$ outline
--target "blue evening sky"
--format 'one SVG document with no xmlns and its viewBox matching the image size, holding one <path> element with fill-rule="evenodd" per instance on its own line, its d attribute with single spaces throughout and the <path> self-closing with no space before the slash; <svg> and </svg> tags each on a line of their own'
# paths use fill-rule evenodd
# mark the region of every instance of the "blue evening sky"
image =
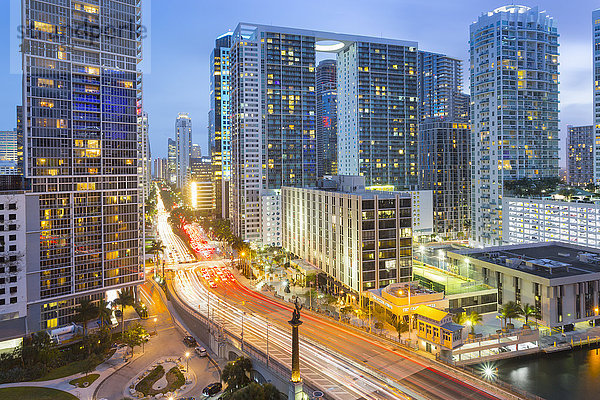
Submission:
<svg viewBox="0 0 600 400">
<path fill-rule="evenodd" d="M 173 135 L 175 118 L 178 112 L 189 112 L 193 120 L 193 142 L 201 144 L 204 155 L 207 150 L 207 120 L 209 93 L 209 57 L 216 36 L 234 28 L 240 21 L 373 36 L 379 36 L 418 41 L 420 49 L 443 53 L 468 60 L 468 26 L 483 12 L 511 3 L 511 1 L 479 0 L 264 0 L 257 2 L 230 0 L 226 1 L 204 0 L 155 0 L 149 3 L 151 19 L 145 22 L 149 29 L 150 56 L 144 79 L 144 108 L 149 112 L 151 144 L 153 156 L 166 156 L 167 138 Z M 591 11 L 600 5 L 596 0 L 544 0 L 534 1 L 522 0 L 516 4 L 536 6 L 546 11 L 557 20 L 560 36 L 560 100 L 561 138 L 565 136 L 566 124 L 580 125 L 592 124 L 592 78 Z M 2 31 L 0 38 L 0 130 L 15 128 L 15 106 L 21 102 L 21 76 L 15 73 L 15 63 L 19 59 L 12 54 L 10 42 L 16 37 L 17 13 L 10 18 L 10 4 L 18 6 L 21 0 L 2 0 L 0 6 L 0 24 Z M 464 85 L 468 90 L 468 63 L 464 63 Z M 561 153 L 562 159 L 565 147 L 563 142 Z"/>
</svg>

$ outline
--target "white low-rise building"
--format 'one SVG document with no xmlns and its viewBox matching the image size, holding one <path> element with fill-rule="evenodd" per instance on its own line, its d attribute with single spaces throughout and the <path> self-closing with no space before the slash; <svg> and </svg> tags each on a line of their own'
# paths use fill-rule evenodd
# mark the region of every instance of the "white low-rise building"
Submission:
<svg viewBox="0 0 600 400">
<path fill-rule="evenodd" d="M 266 191 L 261 194 L 261 227 L 262 245 L 281 247 L 282 245 L 282 227 L 281 204 L 281 196 L 279 190 L 274 190 L 272 191 Z"/>
<path fill-rule="evenodd" d="M 508 244 L 529 243 L 548 241 L 554 241 L 600 248 L 600 203 L 580 202 L 549 199 L 537 199 L 509 197 L 503 200 L 503 242 Z"/>
</svg>

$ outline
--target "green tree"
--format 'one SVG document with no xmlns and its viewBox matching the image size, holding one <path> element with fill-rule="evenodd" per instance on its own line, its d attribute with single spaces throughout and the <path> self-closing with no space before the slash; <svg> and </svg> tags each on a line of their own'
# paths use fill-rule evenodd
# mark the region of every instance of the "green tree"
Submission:
<svg viewBox="0 0 600 400">
<path fill-rule="evenodd" d="M 146 340 L 147 331 L 141 324 L 137 323 L 131 325 L 126 329 L 124 333 L 123 340 L 126 345 L 130 347 L 132 351 L 132 355 L 133 355 L 135 347 L 142 345 Z"/>
<path fill-rule="evenodd" d="M 231 394 L 246 386 L 251 382 L 250 375 L 252 368 L 252 361 L 248 358 L 244 357 L 240 357 L 234 361 L 228 363 L 224 368 L 222 374 L 222 379 L 227 385 L 226 393 Z"/>
<path fill-rule="evenodd" d="M 102 328 L 104 328 L 109 322 L 112 315 L 112 310 L 110 307 L 110 303 L 103 299 L 101 299 L 98 303 L 97 307 L 98 311 L 98 316 L 100 319 Z"/>
<path fill-rule="evenodd" d="M 529 304 L 525 304 L 522 308 L 522 315 L 524 316 L 525 320 L 525 324 L 528 325 L 528 321 L 530 317 L 532 317 L 536 319 L 540 319 L 540 314 L 539 309 L 536 308 L 536 307 Z"/>
<path fill-rule="evenodd" d="M 124 312 L 126 307 L 134 305 L 134 299 L 132 294 L 130 290 L 122 289 L 119 292 L 118 297 L 114 300 L 114 304 L 115 304 L 121 308 L 121 333 L 123 338 L 124 332 Z"/>
<path fill-rule="evenodd" d="M 512 318 L 518 318 L 523 313 L 520 306 L 514 301 L 509 301 L 501 307 L 498 311 L 500 315 L 504 322 L 504 327 L 507 328 L 507 321 L 512 324 Z"/>
<path fill-rule="evenodd" d="M 481 323 L 482 322 L 482 318 L 480 314 L 474 311 L 472 311 L 466 318 L 466 320 L 471 329 L 471 335 L 475 335 L 475 326 Z"/>
<path fill-rule="evenodd" d="M 235 400 L 246 400 L 250 399 L 255 400 L 280 400 L 281 394 L 274 385 L 269 383 L 261 384 L 253 382 L 241 389 L 234 392 L 228 399 Z"/>
<path fill-rule="evenodd" d="M 163 253 L 166 248 L 163 244 L 161 240 L 153 240 L 150 246 L 147 250 L 147 253 L 153 254 L 153 261 L 156 267 L 158 264 L 158 253 Z"/>
<path fill-rule="evenodd" d="M 81 299 L 76 310 L 75 322 L 81 322 L 83 326 L 83 336 L 87 338 L 87 326 L 90 321 L 98 317 L 98 308 L 88 299 Z"/>
</svg>

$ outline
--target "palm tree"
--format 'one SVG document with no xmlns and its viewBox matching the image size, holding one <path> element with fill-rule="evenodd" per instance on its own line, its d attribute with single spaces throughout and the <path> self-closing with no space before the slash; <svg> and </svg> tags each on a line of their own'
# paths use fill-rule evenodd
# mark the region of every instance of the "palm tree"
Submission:
<svg viewBox="0 0 600 400">
<path fill-rule="evenodd" d="M 503 306 L 498 310 L 505 324 L 505 327 L 507 327 L 506 320 L 510 324 L 512 324 L 512 319 L 518 317 L 523 314 L 523 312 L 520 305 L 513 301 L 509 301 Z"/>
<path fill-rule="evenodd" d="M 482 322 L 482 318 L 480 314 L 474 311 L 473 311 L 466 317 L 466 321 L 468 321 L 468 325 L 470 325 L 471 329 L 471 335 L 475 335 L 475 331 L 474 327 Z"/>
<path fill-rule="evenodd" d="M 112 311 L 110 307 L 110 303 L 106 301 L 102 298 L 98 303 L 97 308 L 98 306 L 98 315 L 100 319 L 101 323 L 101 325 L 104 329 L 105 324 L 110 320 L 112 313 Z"/>
<path fill-rule="evenodd" d="M 151 253 L 154 255 L 155 273 L 156 275 L 157 271 L 156 266 L 158 265 L 157 262 L 158 258 L 157 256 L 159 252 L 163 254 L 166 247 L 163 244 L 161 240 L 153 240 L 153 241 L 150 247 L 147 251 L 147 253 Z M 163 270 L 163 274 L 164 276 L 164 272 Z"/>
<path fill-rule="evenodd" d="M 528 321 L 529 317 L 533 317 L 537 319 L 539 318 L 540 314 L 539 310 L 536 307 L 529 304 L 525 304 L 522 308 L 522 314 L 525 318 L 525 325 L 528 325 Z"/>
<path fill-rule="evenodd" d="M 82 322 L 83 326 L 83 336 L 86 337 L 87 335 L 87 326 L 89 322 L 98 316 L 98 310 L 96 306 L 88 299 L 80 300 L 78 308 L 76 309 L 77 315 L 76 313 L 75 321 Z"/>
<path fill-rule="evenodd" d="M 121 289 L 119 292 L 118 297 L 114 300 L 114 304 L 115 304 L 121 307 L 121 333 L 123 338 L 124 332 L 124 311 L 126 307 L 134 305 L 134 300 L 133 296 L 129 290 Z"/>
</svg>

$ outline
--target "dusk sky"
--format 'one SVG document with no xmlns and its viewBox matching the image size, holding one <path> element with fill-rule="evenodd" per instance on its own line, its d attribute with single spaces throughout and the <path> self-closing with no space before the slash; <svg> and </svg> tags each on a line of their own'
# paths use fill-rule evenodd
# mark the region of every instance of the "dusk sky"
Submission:
<svg viewBox="0 0 600 400">
<path fill-rule="evenodd" d="M 264 0 L 260 2 L 236 1 L 148 0 L 151 11 L 151 20 L 143 23 L 149 27 L 150 64 L 144 76 L 144 105 L 149 114 L 152 156 L 166 156 L 166 139 L 173 135 L 175 118 L 178 112 L 188 112 L 193 120 L 193 142 L 201 145 L 204 155 L 207 151 L 207 120 L 209 93 L 209 56 L 217 36 L 234 28 L 239 21 L 417 41 L 420 49 L 448 54 L 464 60 L 464 86 L 468 92 L 468 26 L 483 12 L 512 3 L 505 1 L 475 0 L 372 0 L 367 2 L 354 0 L 288 0 L 284 1 Z M 591 11 L 599 6 L 598 1 L 585 0 L 567 1 L 552 0 L 548 1 L 521 1 L 517 3 L 545 10 L 557 20 L 560 37 L 560 101 L 561 139 L 565 137 L 566 124 L 583 125 L 592 123 L 592 80 Z M 3 0 L 0 9 L 0 24 L 2 28 L 0 72 L 0 130 L 14 129 L 16 123 L 15 108 L 21 101 L 21 76 L 10 66 L 19 58 L 11 54 L 10 39 L 16 37 L 18 16 L 11 19 L 9 15 L 10 4 L 18 6 L 21 0 Z M 561 146 L 561 158 L 564 158 L 564 140 Z"/>
</svg>

